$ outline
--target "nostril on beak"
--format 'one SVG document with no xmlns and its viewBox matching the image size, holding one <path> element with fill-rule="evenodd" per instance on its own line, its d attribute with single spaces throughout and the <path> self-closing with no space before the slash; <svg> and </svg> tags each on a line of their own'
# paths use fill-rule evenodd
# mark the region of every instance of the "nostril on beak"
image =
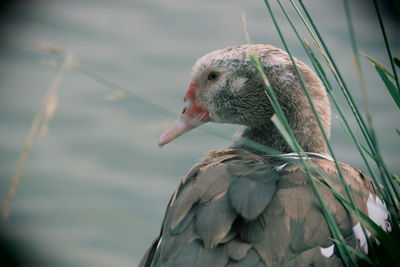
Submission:
<svg viewBox="0 0 400 267">
<path fill-rule="evenodd" d="M 184 114 L 186 111 L 186 107 L 184 107 L 181 114 Z"/>
</svg>

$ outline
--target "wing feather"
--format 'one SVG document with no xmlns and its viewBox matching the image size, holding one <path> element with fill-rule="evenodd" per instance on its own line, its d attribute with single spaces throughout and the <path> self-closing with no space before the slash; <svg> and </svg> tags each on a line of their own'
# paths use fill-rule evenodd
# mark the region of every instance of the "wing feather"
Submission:
<svg viewBox="0 0 400 267">
<path fill-rule="evenodd" d="M 200 241 L 198 240 L 192 242 L 183 248 L 179 254 L 173 261 L 173 267 L 203 267 L 210 266 L 221 267 L 225 266 L 228 262 L 228 257 L 223 247 L 217 247 L 212 250 L 205 249 Z"/>
<path fill-rule="evenodd" d="M 264 166 L 257 166 L 253 172 L 240 176 L 233 180 L 231 185 L 229 188 L 229 196 L 232 206 L 235 210 L 238 213 L 247 220 L 251 221 L 260 215 L 262 211 L 266 208 L 275 193 L 276 187 L 276 182 L 279 178 L 278 174 L 269 168 L 265 168 L 265 163 Z"/>
<path fill-rule="evenodd" d="M 241 240 L 235 239 L 228 243 L 227 243 L 225 247 L 226 247 L 227 253 L 230 258 L 236 261 L 240 261 L 241 260 L 245 257 L 247 256 L 249 250 L 252 246 L 250 244 L 239 241 Z"/>
<path fill-rule="evenodd" d="M 228 233 L 236 217 L 236 212 L 232 208 L 230 204 L 228 199 L 227 192 L 223 192 L 223 193 L 219 195 L 217 199 L 210 202 L 206 204 L 200 203 L 198 209 L 196 213 L 195 222 L 196 230 L 203 241 L 205 249 L 210 249 L 216 247 L 216 245 L 220 243 Z"/>
<path fill-rule="evenodd" d="M 249 249 L 246 255 L 243 259 L 236 261 L 238 260 L 231 260 L 227 266 L 230 267 L 253 267 L 257 266 L 262 267 L 266 267 L 261 261 L 261 259 L 258 254 L 254 249 Z"/>
<path fill-rule="evenodd" d="M 306 175 L 299 164 L 289 163 L 277 171 L 273 167 L 266 159 L 241 149 L 228 149 L 230 150 L 213 152 L 190 170 L 172 197 L 167 209 L 161 232 L 161 238 L 153 244 L 141 262 L 141 267 L 160 266 L 164 267 L 199 266 L 248 266 L 252 267 L 279 266 L 340 266 L 341 262 L 336 252 L 328 256 L 323 254 L 321 248 L 325 249 L 333 245 L 330 232 L 317 199 L 313 194 Z M 318 185 L 320 192 L 349 245 L 357 248 L 359 243 L 353 229 L 357 222 L 331 192 L 322 186 Z M 367 202 L 370 198 L 375 199 L 374 188 L 368 177 L 359 170 L 345 164 L 341 164 L 345 180 L 352 190 L 356 204 L 363 211 L 368 212 Z M 339 179 L 333 162 L 325 159 L 314 159 L 313 162 L 319 166 L 320 170 L 328 174 L 329 182 L 347 199 L 345 190 Z"/>
</svg>

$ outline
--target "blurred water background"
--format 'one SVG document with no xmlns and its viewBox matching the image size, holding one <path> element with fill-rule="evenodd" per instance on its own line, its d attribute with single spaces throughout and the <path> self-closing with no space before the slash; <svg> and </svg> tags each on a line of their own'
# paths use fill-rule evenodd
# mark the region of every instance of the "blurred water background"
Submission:
<svg viewBox="0 0 400 267">
<path fill-rule="evenodd" d="M 171 118 L 145 105 L 125 99 L 115 102 L 103 101 L 113 90 L 76 72 L 68 72 L 61 83 L 58 107 L 46 138 L 35 144 L 14 200 L 10 219 L 2 224 L 3 230 L 19 251 L 33 266 L 136 266 L 152 240 L 157 235 L 167 201 L 182 176 L 206 151 L 227 147 L 231 142 L 206 133 L 200 129 L 193 131 L 161 149 L 157 147 L 158 138 Z M 0 200 L 3 205 L 10 181 L 32 120 L 57 69 L 46 63 L 52 58 L 45 53 L 30 50 L 38 42 L 50 42 L 76 53 L 82 61 L 94 71 L 139 95 L 178 113 L 183 106 L 182 99 L 189 81 L 191 66 L 198 57 L 212 50 L 246 42 L 241 16 L 242 12 L 246 14 L 249 33 L 253 43 L 266 43 L 282 47 L 263 2 L 256 0 L 247 1 L 137 0 L 92 1 L 88 0 L 15 1 L 0 16 L 1 45 L 0 57 Z M 351 48 L 341 1 L 306 1 L 346 77 L 358 102 L 362 102 L 351 58 Z M 398 158 L 399 141 L 394 129 L 400 127 L 395 106 L 372 66 L 363 60 L 375 125 L 384 157 L 392 170 L 398 174 L 400 170 Z M 351 1 L 360 50 L 389 66 L 378 25 L 369 1 Z M 340 160 L 364 168 L 360 157 L 334 117 L 332 140 Z M 301 59 L 307 58 L 288 26 L 283 24 L 294 55 Z M 395 24 L 388 23 L 388 29 L 395 55 L 399 56 L 399 39 Z M 214 125 L 233 134 L 237 126 Z M 298 21 L 297 17 L 292 11 L 291 16 Z M 285 21 L 281 15 L 279 21 Z"/>
</svg>

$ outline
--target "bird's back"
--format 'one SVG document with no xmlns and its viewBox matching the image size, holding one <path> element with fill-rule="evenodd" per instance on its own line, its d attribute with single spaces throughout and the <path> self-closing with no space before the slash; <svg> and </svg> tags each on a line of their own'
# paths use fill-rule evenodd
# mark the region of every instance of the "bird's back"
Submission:
<svg viewBox="0 0 400 267">
<path fill-rule="evenodd" d="M 278 158 L 266 158 L 243 149 L 229 149 L 211 152 L 199 163 L 192 168 L 181 182 L 168 204 L 160 235 L 149 249 L 139 266 L 200 266 L 247 266 L 340 266 L 341 262 L 333 243 L 330 232 L 317 199 L 300 164 L 287 162 L 294 155 Z M 349 245 L 358 249 L 366 249 L 365 237 L 358 222 L 350 216 L 344 207 L 327 188 L 320 184 L 319 190 Z M 355 202 L 360 210 L 368 214 L 377 202 L 371 180 L 361 171 L 345 164 L 341 164 L 345 180 L 351 186 Z M 318 168 L 329 176 L 329 182 L 345 197 L 345 190 L 338 177 L 334 162 L 317 154 L 311 159 Z"/>
</svg>

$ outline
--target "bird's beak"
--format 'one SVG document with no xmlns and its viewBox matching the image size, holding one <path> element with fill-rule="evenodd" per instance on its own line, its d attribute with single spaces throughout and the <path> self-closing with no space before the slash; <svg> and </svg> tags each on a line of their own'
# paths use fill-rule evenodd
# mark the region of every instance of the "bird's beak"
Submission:
<svg viewBox="0 0 400 267">
<path fill-rule="evenodd" d="M 166 144 L 170 142 L 186 132 L 187 132 L 207 122 L 211 121 L 209 113 L 206 109 L 197 106 L 194 100 L 190 100 L 183 110 L 181 114 L 178 118 L 161 136 L 159 142 L 159 146 L 161 147 Z"/>
</svg>

